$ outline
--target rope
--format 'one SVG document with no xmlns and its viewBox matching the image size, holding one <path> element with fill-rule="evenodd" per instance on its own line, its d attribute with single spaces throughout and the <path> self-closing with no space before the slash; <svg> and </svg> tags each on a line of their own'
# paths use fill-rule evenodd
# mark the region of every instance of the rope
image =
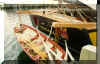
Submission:
<svg viewBox="0 0 100 64">
<path fill-rule="evenodd" d="M 81 10 L 81 14 L 82 13 L 88 18 L 90 18 L 90 17 L 85 14 L 86 13 Z M 92 19 L 95 20 L 92 18 L 90 19 Z"/>
<path fill-rule="evenodd" d="M 49 35 L 46 41 L 50 38 L 52 32 L 52 28 L 53 28 L 51 24 L 51 27 Z"/>
<path fill-rule="evenodd" d="M 53 60 L 53 59 L 49 51 L 50 51 L 52 50 L 48 48 L 46 44 L 46 42 L 45 44 L 42 38 L 41 39 L 42 41 L 46 51 L 48 54 L 49 59 L 52 60 Z M 50 37 L 52 30 L 52 26 L 51 28 L 51 31 L 50 31 L 48 39 Z M 40 33 L 38 33 L 39 35 L 40 37 Z M 46 41 L 47 43 L 48 38 Z M 54 55 L 56 54 L 54 53 L 53 53 Z"/>
<path fill-rule="evenodd" d="M 48 54 L 49 60 L 53 60 L 53 59 L 50 53 L 49 52 L 47 47 L 42 38 L 41 39 L 42 41 L 46 51 Z M 40 37 L 40 34 L 39 35 Z"/>
<path fill-rule="evenodd" d="M 18 18 L 18 22 L 17 26 L 20 27 L 21 22 L 22 24 L 21 18 L 21 14 L 17 14 Z M 21 10 L 20 3 L 18 6 L 19 10 Z"/>
<path fill-rule="evenodd" d="M 66 52 L 66 55 L 64 59 L 68 58 L 67 57 L 67 52 L 69 56 L 72 61 L 76 60 L 74 58 L 68 49 L 67 43 L 65 39 Z"/>
<path fill-rule="evenodd" d="M 87 24 L 87 21 L 83 16 L 80 11 L 82 10 L 78 11 L 77 12 L 83 20 L 85 24 L 86 22 Z"/>
<path fill-rule="evenodd" d="M 57 56 L 55 52 L 54 52 L 49 48 L 48 48 L 46 43 L 45 43 L 46 41 L 47 42 L 51 35 L 52 31 L 52 25 L 50 31 L 49 35 L 45 42 L 42 40 L 44 39 L 41 38 L 44 46 L 45 46 L 46 51 L 48 54 L 50 60 L 54 60 L 53 59 L 51 56 L 50 52 L 59 59 L 62 60 L 64 60 L 58 57 Z"/>
</svg>

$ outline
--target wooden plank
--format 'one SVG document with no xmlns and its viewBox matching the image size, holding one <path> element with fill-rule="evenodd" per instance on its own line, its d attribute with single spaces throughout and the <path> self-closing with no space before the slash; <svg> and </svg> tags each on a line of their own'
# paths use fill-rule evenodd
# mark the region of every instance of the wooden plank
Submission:
<svg viewBox="0 0 100 64">
<path fill-rule="evenodd" d="M 77 22 L 79 23 L 73 23 L 75 22 L 71 23 L 73 22 L 63 23 L 55 22 L 51 25 L 55 28 L 60 28 L 58 27 L 62 28 L 60 27 L 67 28 L 67 27 L 74 28 L 85 29 L 89 30 L 94 29 L 96 29 L 96 23 L 92 22 L 85 23 L 81 23 Z"/>
<path fill-rule="evenodd" d="M 42 11 L 40 10 L 29 10 L 21 11 L 17 11 L 18 14 L 32 14 L 30 15 L 34 14 L 32 15 L 37 15 L 45 17 L 56 21 L 56 22 L 53 23 L 53 26 L 54 28 L 59 27 L 69 27 L 82 29 L 86 29 L 91 30 L 92 29 L 96 29 L 96 23 L 94 22 L 88 22 L 88 21 L 84 23 L 83 22 L 82 20 L 78 20 L 77 17 L 66 16 L 66 15 L 58 13 L 54 13 L 52 12 L 53 10 L 51 9 L 51 12 L 47 12 L 50 11 L 50 10 L 49 10 L 44 13 L 42 9 Z M 54 11 L 54 12 L 55 12 L 56 11 Z"/>
<path fill-rule="evenodd" d="M 39 16 L 42 16 L 56 21 L 56 22 L 72 22 L 73 20 L 77 20 L 77 21 L 83 22 L 83 21 L 77 19 L 76 17 L 67 16 L 63 14 L 60 14 L 60 13 L 56 13 L 56 10 L 53 9 L 53 10 L 51 10 L 51 12 L 46 12 L 44 13 L 43 11 L 40 11 L 40 10 L 25 10 L 23 11 L 23 10 L 20 10 L 16 12 L 17 14 L 30 14 L 30 15 L 39 15 Z M 53 13 L 53 12 L 55 12 Z M 48 10 L 49 11 L 49 10 Z M 54 10 L 54 11 L 53 10 Z M 52 11 L 53 11 L 53 12 Z"/>
</svg>

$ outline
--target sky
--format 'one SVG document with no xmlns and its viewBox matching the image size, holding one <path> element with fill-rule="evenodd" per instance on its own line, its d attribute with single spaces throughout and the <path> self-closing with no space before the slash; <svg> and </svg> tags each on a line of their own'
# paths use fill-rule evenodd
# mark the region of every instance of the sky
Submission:
<svg viewBox="0 0 100 64">
<path fill-rule="evenodd" d="M 51 3 L 49 2 L 53 3 L 57 3 L 55 2 L 50 2 L 53 0 L 0 0 L 0 2 L 10 3 L 14 3 L 12 4 L 17 3 L 22 3 L 20 2 L 27 3 L 34 3 L 34 4 L 46 2 L 44 3 Z M 97 2 L 97 0 L 80 0 L 78 1 L 82 1 L 89 4 L 96 4 Z M 70 0 L 73 1 L 75 0 Z M 58 0 L 56 0 L 56 1 L 57 1 Z"/>
<path fill-rule="evenodd" d="M 35 3 L 33 4 L 39 4 L 48 3 L 52 3 L 53 4 L 58 3 L 58 1 L 48 0 L 0 0 L 0 2 L 8 3 L 13 4 L 14 4 L 18 3 L 16 4 L 21 3 L 25 3 L 30 4 L 33 3 L 31 4 Z"/>
</svg>

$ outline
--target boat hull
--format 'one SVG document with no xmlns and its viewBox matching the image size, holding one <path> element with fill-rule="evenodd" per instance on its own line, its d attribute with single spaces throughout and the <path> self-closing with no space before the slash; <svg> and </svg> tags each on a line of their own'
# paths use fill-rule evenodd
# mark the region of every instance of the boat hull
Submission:
<svg viewBox="0 0 100 64">
<path fill-rule="evenodd" d="M 62 48 L 63 47 L 60 47 L 57 43 L 53 41 L 48 37 L 44 34 L 33 27 L 23 24 L 21 24 L 21 27 L 15 27 L 14 31 L 17 39 L 19 43 L 27 55 L 34 60 L 50 60 L 49 56 L 48 56 L 50 52 L 51 54 L 51 55 L 53 58 L 53 60 L 64 60 L 65 52 Z M 34 34 L 31 34 L 32 33 Z"/>
</svg>

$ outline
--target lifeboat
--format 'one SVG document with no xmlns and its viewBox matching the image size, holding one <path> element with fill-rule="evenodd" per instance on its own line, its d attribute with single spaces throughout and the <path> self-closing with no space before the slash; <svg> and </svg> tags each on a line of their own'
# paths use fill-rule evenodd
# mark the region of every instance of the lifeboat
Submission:
<svg viewBox="0 0 100 64">
<path fill-rule="evenodd" d="M 34 27 L 23 24 L 20 24 L 20 26 L 16 26 L 14 29 L 14 32 L 19 43 L 28 56 L 33 60 L 64 60 L 66 56 L 66 61 L 67 59 L 67 53 L 65 53 L 65 51 L 61 48 L 63 47 L 60 47 L 57 43 L 52 40 L 47 36 L 41 32 L 34 28 Z"/>
</svg>

